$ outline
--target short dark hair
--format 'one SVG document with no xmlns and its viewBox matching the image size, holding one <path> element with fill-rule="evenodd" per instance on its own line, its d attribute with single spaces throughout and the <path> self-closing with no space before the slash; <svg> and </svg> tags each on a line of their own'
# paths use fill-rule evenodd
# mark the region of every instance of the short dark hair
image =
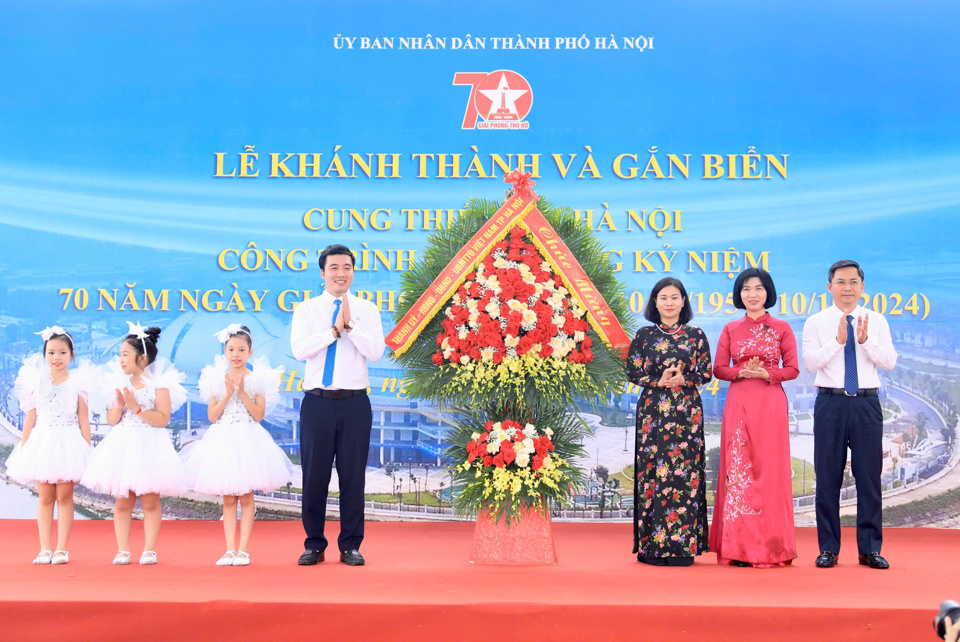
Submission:
<svg viewBox="0 0 960 642">
<path fill-rule="evenodd" d="M 140 355 L 146 354 L 147 358 L 147 366 L 156 360 L 158 350 L 156 344 L 161 333 L 160 327 L 150 327 L 145 329 L 146 337 L 142 339 L 133 334 L 128 334 L 123 341 L 136 351 L 136 357 L 138 361 Z"/>
<path fill-rule="evenodd" d="M 864 273 L 860 266 L 856 261 L 850 260 L 839 260 L 830 266 L 828 273 L 828 283 L 832 282 L 835 272 L 840 269 L 851 267 L 855 267 L 858 271 L 859 276 L 862 282 L 864 279 Z"/>
<path fill-rule="evenodd" d="M 656 299 L 658 295 L 665 287 L 672 286 L 676 287 L 679 291 L 684 300 L 683 306 L 680 312 L 678 320 L 679 324 L 687 324 L 693 317 L 693 313 L 686 290 L 681 281 L 675 278 L 670 277 L 666 277 L 657 282 L 654 286 L 651 292 L 644 310 L 644 315 L 647 320 L 657 324 L 661 323 L 660 314 L 656 306 Z"/>
<path fill-rule="evenodd" d="M 745 305 L 742 300 L 741 291 L 749 279 L 754 278 L 758 278 L 766 292 L 766 299 L 763 308 L 768 309 L 774 306 L 777 301 L 777 296 L 776 289 L 771 276 L 767 271 L 761 268 L 752 267 L 744 269 L 738 276 L 733 287 L 733 303 L 736 309 L 745 309 Z"/>
<path fill-rule="evenodd" d="M 327 257 L 335 255 L 348 255 L 351 259 L 351 265 L 355 267 L 355 257 L 352 251 L 342 244 L 332 244 L 325 248 L 320 255 L 319 260 L 319 268 L 324 271 Z"/>
</svg>

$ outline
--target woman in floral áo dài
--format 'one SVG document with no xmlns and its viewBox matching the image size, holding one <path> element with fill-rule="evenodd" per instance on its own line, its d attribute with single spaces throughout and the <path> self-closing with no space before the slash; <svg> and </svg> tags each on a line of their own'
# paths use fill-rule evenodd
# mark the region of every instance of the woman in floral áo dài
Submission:
<svg viewBox="0 0 960 642">
<path fill-rule="evenodd" d="M 634 514 L 634 551 L 642 563 L 665 566 L 689 566 L 696 556 L 708 551 L 708 541 L 703 414 L 698 388 L 711 380 L 712 372 L 708 340 L 702 329 L 688 325 L 692 312 L 684 286 L 678 279 L 664 278 L 653 287 L 644 315 L 653 325 L 640 328 L 631 344 L 626 365 L 628 379 L 643 388 L 637 407 Z"/>
</svg>

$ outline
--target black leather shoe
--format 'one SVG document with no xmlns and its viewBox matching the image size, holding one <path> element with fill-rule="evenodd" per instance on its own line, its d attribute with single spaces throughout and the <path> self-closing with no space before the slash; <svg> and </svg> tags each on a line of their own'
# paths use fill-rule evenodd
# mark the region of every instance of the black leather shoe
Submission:
<svg viewBox="0 0 960 642">
<path fill-rule="evenodd" d="M 867 565 L 871 568 L 878 569 L 889 569 L 889 564 L 878 552 L 871 552 L 871 553 L 859 555 L 859 565 Z"/>
<path fill-rule="evenodd" d="M 305 549 L 304 553 L 300 557 L 298 561 L 298 565 L 314 565 L 324 561 L 324 552 L 312 549 Z"/>
<path fill-rule="evenodd" d="M 361 566 L 365 564 L 365 560 L 358 550 L 355 549 L 346 551 L 340 553 L 340 561 L 350 566 Z"/>
<path fill-rule="evenodd" d="M 752 564 L 739 560 L 733 560 L 731 563 L 732 566 L 739 567 L 752 567 Z"/>
<path fill-rule="evenodd" d="M 668 566 L 667 558 L 657 557 L 644 557 L 638 555 L 638 562 L 650 565 L 659 566 Z"/>
<path fill-rule="evenodd" d="M 830 551 L 823 551 L 817 558 L 815 563 L 818 568 L 833 568 L 837 563 L 839 557 Z"/>
</svg>

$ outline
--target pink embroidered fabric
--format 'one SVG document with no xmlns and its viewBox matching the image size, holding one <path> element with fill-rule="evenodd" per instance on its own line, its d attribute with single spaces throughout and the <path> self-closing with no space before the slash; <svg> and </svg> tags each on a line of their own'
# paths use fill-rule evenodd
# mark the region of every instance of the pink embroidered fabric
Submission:
<svg viewBox="0 0 960 642">
<path fill-rule="evenodd" d="M 503 519 L 495 523 L 490 518 L 488 513 L 482 512 L 478 516 L 475 528 L 471 556 L 471 563 L 482 564 L 522 564 L 545 565 L 558 563 L 549 512 L 540 513 L 533 510 L 525 513 L 517 523 L 507 526 Z"/>
</svg>

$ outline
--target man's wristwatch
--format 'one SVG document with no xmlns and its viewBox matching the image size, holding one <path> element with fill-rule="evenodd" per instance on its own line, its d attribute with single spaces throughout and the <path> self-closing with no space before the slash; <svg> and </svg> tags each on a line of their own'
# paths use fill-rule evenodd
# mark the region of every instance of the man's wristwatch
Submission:
<svg viewBox="0 0 960 642">
<path fill-rule="evenodd" d="M 352 331 L 355 327 L 355 324 L 352 319 L 344 324 L 344 328 L 348 331 Z"/>
</svg>

